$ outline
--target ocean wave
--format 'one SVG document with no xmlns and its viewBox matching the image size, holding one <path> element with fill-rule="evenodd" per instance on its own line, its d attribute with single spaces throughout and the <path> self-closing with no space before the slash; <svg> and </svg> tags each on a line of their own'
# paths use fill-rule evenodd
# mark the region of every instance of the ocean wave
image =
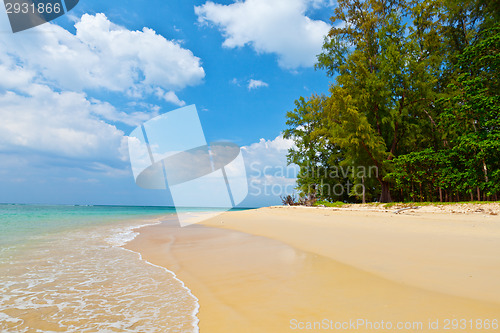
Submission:
<svg viewBox="0 0 500 333">
<path fill-rule="evenodd" d="M 36 243 L 23 246 L 22 250 L 12 255 L 9 261 L 0 264 L 0 328 L 0 332 L 18 332 L 31 331 L 46 332 L 63 330 L 69 332 L 119 331 L 124 332 L 198 332 L 198 320 L 196 316 L 199 308 L 198 300 L 184 284 L 168 269 L 154 265 L 142 259 L 140 254 L 119 247 L 139 234 L 135 230 L 141 227 L 161 223 L 157 220 L 145 223 L 135 221 L 125 223 L 82 229 L 38 239 Z"/>
</svg>

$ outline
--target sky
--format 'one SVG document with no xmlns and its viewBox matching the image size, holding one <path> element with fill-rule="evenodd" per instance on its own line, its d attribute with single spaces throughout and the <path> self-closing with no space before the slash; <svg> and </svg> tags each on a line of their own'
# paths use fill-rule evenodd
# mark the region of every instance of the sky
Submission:
<svg viewBox="0 0 500 333">
<path fill-rule="evenodd" d="M 281 203 L 279 196 L 294 193 L 296 167 L 287 165 L 285 156 L 294 143 L 281 137 L 281 133 L 286 127 L 286 112 L 293 110 L 295 100 L 302 96 L 327 92 L 330 80 L 322 70 L 315 70 L 316 55 L 320 53 L 324 37 L 330 28 L 329 18 L 335 9 L 332 0 L 242 0 L 238 1 L 136 0 L 108 1 L 81 0 L 73 10 L 51 22 L 22 32 L 12 33 L 4 7 L 0 8 L 0 203 L 76 204 L 95 205 L 172 205 L 172 198 L 166 191 L 142 189 L 135 184 L 128 154 L 128 136 L 136 127 L 153 118 L 184 106 L 196 105 L 207 142 L 230 141 L 241 147 L 249 182 L 249 194 L 240 207 L 257 207 Z"/>
</svg>

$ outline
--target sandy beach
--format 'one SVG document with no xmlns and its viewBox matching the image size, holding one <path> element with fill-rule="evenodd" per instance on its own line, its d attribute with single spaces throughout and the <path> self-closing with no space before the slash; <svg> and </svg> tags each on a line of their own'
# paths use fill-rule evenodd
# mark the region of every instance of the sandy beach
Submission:
<svg viewBox="0 0 500 333">
<path fill-rule="evenodd" d="M 453 214 L 447 211 L 440 212 L 409 210 L 396 215 L 390 211 L 361 211 L 295 207 L 270 207 L 250 211 L 227 212 L 198 224 L 182 228 L 175 223 L 165 223 L 140 229 L 140 234 L 126 248 L 140 252 L 145 260 L 175 272 L 199 300 L 199 332 L 286 332 L 320 330 L 364 332 L 382 331 L 431 332 L 461 331 L 471 332 L 500 331 L 495 324 L 500 318 L 500 216 L 481 213 Z"/>
</svg>

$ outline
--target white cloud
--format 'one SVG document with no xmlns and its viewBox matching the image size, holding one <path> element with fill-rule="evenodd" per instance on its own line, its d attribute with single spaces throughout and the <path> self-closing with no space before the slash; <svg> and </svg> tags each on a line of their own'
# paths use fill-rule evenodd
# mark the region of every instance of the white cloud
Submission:
<svg viewBox="0 0 500 333">
<path fill-rule="evenodd" d="M 186 103 L 178 98 L 175 91 L 201 82 L 205 74 L 198 58 L 175 42 L 167 40 L 146 27 L 141 31 L 131 31 L 113 24 L 102 14 L 84 16 L 76 24 L 76 35 L 54 24 L 46 24 L 26 32 L 1 35 L 0 43 L 0 152 L 28 168 L 32 163 L 50 168 L 60 166 L 90 169 L 100 174 L 128 172 L 128 152 L 125 134 L 113 124 L 120 123 L 135 126 L 159 114 L 161 107 L 138 100 L 128 103 L 135 111 L 127 113 L 117 109 L 111 104 L 88 96 L 92 89 L 103 89 L 141 98 L 145 94 L 156 96 L 162 100 L 181 106 Z"/>
<path fill-rule="evenodd" d="M 266 82 L 259 80 L 250 79 L 248 82 L 248 89 L 250 90 L 259 88 L 263 87 L 267 87 L 270 86 Z"/>
<path fill-rule="evenodd" d="M 34 77 L 35 73 L 28 70 L 23 69 L 22 67 L 13 65 L 12 61 L 13 60 L 9 58 L 0 54 L 0 87 L 9 88 L 11 89 L 16 88 L 21 88 L 27 86 Z"/>
<path fill-rule="evenodd" d="M 309 0 L 309 1 L 311 4 L 312 8 L 317 9 L 319 9 L 325 7 L 333 7 L 337 4 L 336 0 Z"/>
<path fill-rule="evenodd" d="M 299 168 L 295 165 L 288 166 L 286 157 L 288 150 L 294 146 L 294 142 L 288 139 L 284 139 L 281 135 L 272 140 L 268 140 L 262 139 L 258 142 L 241 148 L 245 161 L 249 183 L 249 203 L 258 202 L 263 202 L 257 198 L 267 197 L 267 204 L 280 204 L 279 195 L 286 195 L 294 193 L 296 184 L 296 176 Z"/>
<path fill-rule="evenodd" d="M 53 89 L 46 85 L 37 83 L 36 73 L 13 64 L 13 59 L 6 57 L 0 54 L 0 85 L 0 94 L 2 90 L 18 96 L 33 96 L 42 91 L 49 91 L 54 94 Z M 88 100 L 85 93 L 75 93 L 77 95 L 89 105 L 92 105 L 92 114 L 113 122 L 120 122 L 132 126 L 136 126 L 148 119 L 157 115 L 159 110 L 154 108 L 149 108 L 150 112 L 146 113 L 142 112 L 134 112 L 130 114 L 116 110 L 116 108 L 109 103 L 100 101 L 92 98 Z M 80 107 L 79 102 L 72 107 Z M 5 99 L 7 94 L 0 96 Z M 64 91 L 65 95 L 71 92 Z M 4 109 L 9 105 L 3 105 Z M 0 110 L 0 112 L 5 112 L 5 110 Z"/>
<path fill-rule="evenodd" d="M 131 96 L 139 97 L 146 92 L 152 92 L 157 87 L 173 92 L 202 82 L 205 74 L 200 61 L 191 51 L 183 48 L 177 42 L 166 39 L 151 29 L 145 28 L 141 31 L 132 31 L 110 22 L 104 14 L 89 15 L 85 13 L 75 25 L 76 35 L 54 24 L 46 24 L 28 31 L 15 34 L 4 34 L 0 40 L 0 59 L 5 58 L 7 54 L 16 58 L 23 68 L 39 73 L 49 83 L 61 89 L 77 91 L 88 89 L 105 89 L 117 92 L 126 92 Z"/>
<path fill-rule="evenodd" d="M 148 106 L 148 112 L 138 112 L 126 113 L 118 110 L 112 105 L 106 102 L 103 102 L 91 97 L 90 102 L 95 106 L 92 110 L 92 114 L 97 115 L 106 120 L 117 123 L 118 122 L 132 126 L 137 126 L 146 121 L 158 115 L 159 113 L 159 106 Z M 86 96 L 83 93 L 82 96 Z"/>
<path fill-rule="evenodd" d="M 164 90 L 158 87 L 155 89 L 155 93 L 157 97 L 178 106 L 184 106 L 186 105 L 185 101 L 180 100 L 176 94 L 172 91 L 165 92 Z"/>
<path fill-rule="evenodd" d="M 35 82 L 39 76 L 33 71 L 16 65 L 13 59 L 0 53 L 0 72 L 3 76 L 0 85 L 0 152 L 12 154 L 8 158 L 26 164 L 35 159 L 39 165 L 52 160 L 64 159 L 64 164 L 101 171 L 106 164 L 107 168 L 121 164 L 122 169 L 127 158 L 124 133 L 105 121 L 119 122 L 134 126 L 156 114 L 158 110 L 148 113 L 137 112 L 130 114 L 118 111 L 111 104 L 87 97 L 84 92 L 57 91 L 47 85 Z M 43 162 L 40 156 L 44 156 Z"/>
<path fill-rule="evenodd" d="M 107 112 L 109 117 L 113 112 L 108 104 L 95 101 L 88 101 L 83 93 L 71 92 L 56 92 L 44 85 L 32 84 L 29 88 L 30 93 L 22 94 L 8 91 L 0 95 L 0 150 L 4 152 L 27 153 L 42 154 L 50 158 L 61 157 L 82 163 L 104 163 L 115 164 L 120 161 L 127 161 L 124 133 L 113 126 L 100 119 L 99 115 Z"/>
<path fill-rule="evenodd" d="M 251 144 L 250 146 L 245 146 L 241 149 L 245 149 L 248 153 L 253 152 L 265 151 L 271 153 L 279 153 L 279 155 L 284 152 L 286 153 L 290 148 L 294 147 L 294 142 L 290 139 L 285 139 L 281 134 L 273 140 L 260 139 L 258 143 Z"/>
<path fill-rule="evenodd" d="M 252 46 L 257 53 L 277 53 L 279 66 L 289 69 L 312 66 L 316 61 L 316 55 L 321 52 L 324 37 L 328 32 L 330 27 L 325 21 L 313 20 L 306 16 L 306 12 L 309 7 L 315 8 L 327 1 L 321 0 L 244 0 L 226 6 L 209 1 L 202 5 L 194 8 L 200 23 L 212 23 L 221 30 L 225 38 L 223 46 L 230 48 L 241 47 L 248 45 Z"/>
</svg>

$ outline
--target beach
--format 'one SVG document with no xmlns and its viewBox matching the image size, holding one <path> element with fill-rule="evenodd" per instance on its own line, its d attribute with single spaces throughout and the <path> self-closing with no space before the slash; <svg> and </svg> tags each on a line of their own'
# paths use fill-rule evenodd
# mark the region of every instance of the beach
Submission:
<svg viewBox="0 0 500 333">
<path fill-rule="evenodd" d="M 472 332 L 497 331 L 500 312 L 500 217 L 486 211 L 455 213 L 450 211 L 408 210 L 396 214 L 391 210 L 309 208 L 303 207 L 271 207 L 245 211 L 228 212 L 182 229 L 174 223 L 163 223 L 138 229 L 139 235 L 124 247 L 141 254 L 142 258 L 153 264 L 167 268 L 175 274 L 198 299 L 200 308 L 198 315 L 200 332 L 284 332 L 320 330 L 366 332 L 394 330 L 412 332 L 461 331 Z"/>
<path fill-rule="evenodd" d="M 0 333 L 37 332 L 197 332 L 198 302 L 187 287 L 167 269 L 146 263 L 137 253 L 126 250 L 120 247 L 136 236 L 134 229 L 175 219 L 175 209 L 160 207 L 88 206 L 15 205 L 0 205 Z"/>
</svg>

